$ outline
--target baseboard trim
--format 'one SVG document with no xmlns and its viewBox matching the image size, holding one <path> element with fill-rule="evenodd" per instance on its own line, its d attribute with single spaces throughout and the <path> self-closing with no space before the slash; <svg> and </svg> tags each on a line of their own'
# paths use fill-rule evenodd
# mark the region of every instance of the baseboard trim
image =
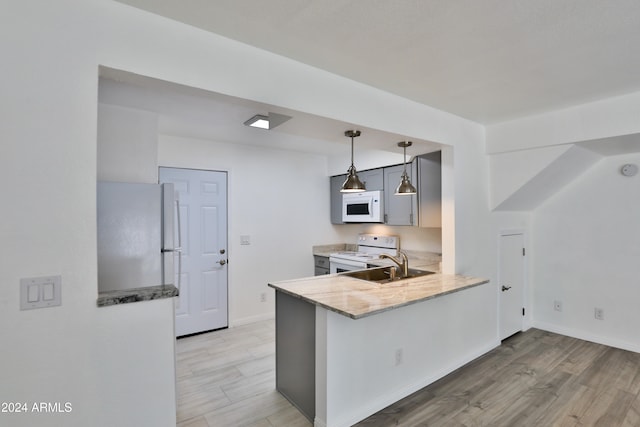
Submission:
<svg viewBox="0 0 640 427">
<path fill-rule="evenodd" d="M 235 319 L 229 319 L 229 327 L 240 326 L 257 322 L 261 321 L 270 320 L 275 318 L 275 312 L 268 313 L 259 315 L 251 316 Z"/>
<path fill-rule="evenodd" d="M 638 353 L 640 353 L 640 345 L 612 338 L 594 334 L 581 330 L 573 329 L 549 323 L 537 321 L 533 321 L 533 327 L 539 329 L 591 342 Z"/>
</svg>

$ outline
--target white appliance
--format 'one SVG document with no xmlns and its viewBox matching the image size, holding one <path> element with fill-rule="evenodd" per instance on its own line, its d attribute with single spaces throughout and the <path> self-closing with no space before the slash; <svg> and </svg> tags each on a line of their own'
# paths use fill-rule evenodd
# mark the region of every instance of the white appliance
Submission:
<svg viewBox="0 0 640 427">
<path fill-rule="evenodd" d="M 366 222 L 379 223 L 383 222 L 384 216 L 384 204 L 382 191 L 363 191 L 365 192 L 349 193 L 343 194 L 342 215 L 343 222 Z"/>
<path fill-rule="evenodd" d="M 178 201 L 172 184 L 123 183 L 99 181 L 97 185 L 97 222 L 98 286 L 99 292 L 174 284 L 176 258 L 178 267 L 178 279 L 180 275 L 180 234 Z"/>
<path fill-rule="evenodd" d="M 399 236 L 388 236 L 368 234 L 359 234 L 357 241 L 357 251 L 347 251 L 331 253 L 329 258 L 330 262 L 330 272 L 331 274 L 347 271 L 359 270 L 368 268 L 371 261 L 379 259 L 381 254 L 385 254 L 393 256 L 397 256 L 399 247 Z"/>
</svg>

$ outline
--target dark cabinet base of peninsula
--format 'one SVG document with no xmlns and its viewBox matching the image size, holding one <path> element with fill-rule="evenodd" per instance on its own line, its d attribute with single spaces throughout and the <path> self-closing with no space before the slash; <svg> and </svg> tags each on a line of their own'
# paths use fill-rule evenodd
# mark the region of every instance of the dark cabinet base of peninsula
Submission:
<svg viewBox="0 0 640 427">
<path fill-rule="evenodd" d="M 276 290 L 276 389 L 313 423 L 315 416 L 315 321 L 316 311 L 314 305 Z"/>
</svg>

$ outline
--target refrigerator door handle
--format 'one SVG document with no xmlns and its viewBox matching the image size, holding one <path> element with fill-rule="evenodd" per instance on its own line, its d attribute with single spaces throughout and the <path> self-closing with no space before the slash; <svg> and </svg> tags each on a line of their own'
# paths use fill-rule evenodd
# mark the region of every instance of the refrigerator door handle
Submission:
<svg viewBox="0 0 640 427">
<path fill-rule="evenodd" d="M 173 252 L 180 253 L 182 252 L 181 237 L 181 228 L 180 207 L 179 200 L 177 199 L 175 200 L 176 218 L 176 222 L 177 228 L 176 232 L 177 236 L 177 246 L 173 248 L 164 248 L 160 251 L 164 253 L 169 252 Z"/>
<path fill-rule="evenodd" d="M 179 201 L 175 192 L 173 183 L 166 183 L 161 185 L 163 186 L 163 246 L 161 250 L 163 258 L 163 285 L 177 284 L 175 285 L 180 290 L 181 282 L 182 265 L 181 258 L 181 239 L 180 208 Z M 176 253 L 178 257 L 178 275 L 176 284 L 174 265 Z M 177 230 L 174 229 L 177 225 Z"/>
<path fill-rule="evenodd" d="M 177 246 L 174 250 L 178 256 L 178 268 L 177 283 L 178 293 L 180 292 L 181 288 L 182 261 L 182 257 L 181 228 L 180 207 L 179 200 L 180 199 L 176 198 L 175 203 L 176 209 L 177 231 Z"/>
</svg>

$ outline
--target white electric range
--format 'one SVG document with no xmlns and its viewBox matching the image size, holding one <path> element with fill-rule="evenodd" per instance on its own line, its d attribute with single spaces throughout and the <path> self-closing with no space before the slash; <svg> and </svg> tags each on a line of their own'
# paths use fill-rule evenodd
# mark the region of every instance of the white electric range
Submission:
<svg viewBox="0 0 640 427">
<path fill-rule="evenodd" d="M 399 243 L 399 236 L 394 236 L 367 234 L 359 234 L 357 241 L 357 251 L 347 251 L 331 253 L 329 258 L 330 262 L 330 273 L 336 273 L 364 269 L 368 268 L 370 263 L 374 260 L 379 259 L 381 254 L 386 254 L 394 257 L 398 255 Z"/>
</svg>

